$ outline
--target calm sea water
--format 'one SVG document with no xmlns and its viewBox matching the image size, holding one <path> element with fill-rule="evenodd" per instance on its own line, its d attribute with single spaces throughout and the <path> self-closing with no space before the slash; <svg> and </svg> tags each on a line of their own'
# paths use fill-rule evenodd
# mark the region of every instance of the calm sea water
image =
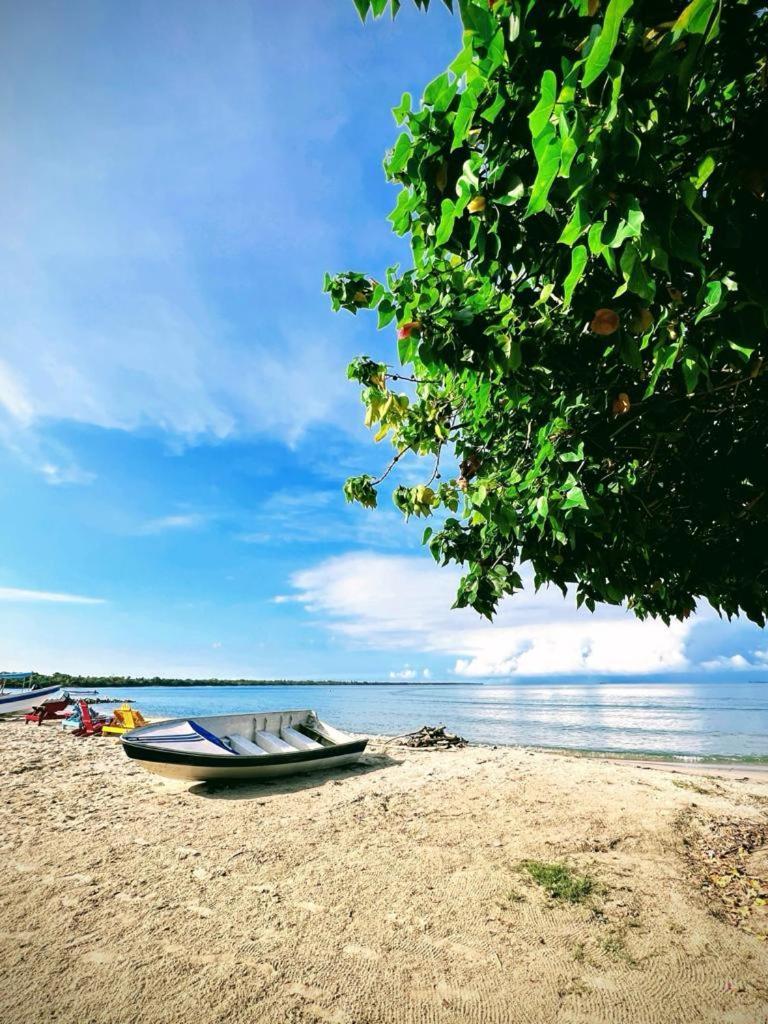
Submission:
<svg viewBox="0 0 768 1024">
<path fill-rule="evenodd" d="M 356 732 L 397 735 L 427 724 L 445 723 L 451 729 L 474 741 L 506 745 L 521 745 L 623 753 L 768 761 L 768 683 L 753 682 L 599 683 L 536 683 L 522 684 L 335 686 L 281 686 L 161 687 L 102 690 L 107 695 L 132 697 L 140 709 L 151 716 L 176 717 L 309 707 L 334 724 Z"/>
</svg>

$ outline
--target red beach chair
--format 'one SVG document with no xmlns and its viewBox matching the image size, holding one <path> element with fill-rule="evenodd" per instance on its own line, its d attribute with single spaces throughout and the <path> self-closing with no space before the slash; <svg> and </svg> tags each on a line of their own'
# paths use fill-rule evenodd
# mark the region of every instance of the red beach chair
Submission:
<svg viewBox="0 0 768 1024">
<path fill-rule="evenodd" d="M 97 714 L 92 715 L 88 705 L 85 701 L 79 701 L 75 703 L 78 708 L 81 723 L 79 728 L 73 730 L 72 735 L 79 737 L 91 736 L 100 734 L 105 723 Z"/>
<path fill-rule="evenodd" d="M 31 711 L 26 713 L 24 717 L 25 723 L 35 723 L 40 726 L 44 721 L 55 720 L 60 720 L 66 716 L 65 711 L 71 704 L 71 698 L 64 697 L 57 700 L 49 701 L 41 705 L 34 707 Z"/>
</svg>

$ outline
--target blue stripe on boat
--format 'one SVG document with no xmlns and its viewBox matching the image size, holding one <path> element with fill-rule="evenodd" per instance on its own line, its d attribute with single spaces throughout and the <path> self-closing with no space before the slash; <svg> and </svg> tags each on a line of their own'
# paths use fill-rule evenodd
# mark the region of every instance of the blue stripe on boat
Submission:
<svg viewBox="0 0 768 1024">
<path fill-rule="evenodd" d="M 203 727 L 194 721 L 190 720 L 189 723 L 192 729 L 196 731 L 200 736 L 224 750 L 230 754 L 234 753 L 220 738 Z"/>
<path fill-rule="evenodd" d="M 0 697 L 0 704 L 13 702 L 14 701 L 25 700 L 33 696 L 38 697 L 43 697 L 59 691 L 61 687 L 52 687 L 47 689 L 23 691 L 9 696 Z"/>
<path fill-rule="evenodd" d="M 143 737 L 138 735 L 132 739 L 136 742 L 143 742 L 147 743 L 162 742 L 202 742 L 202 737 L 196 734 L 190 735 L 154 735 Z"/>
</svg>

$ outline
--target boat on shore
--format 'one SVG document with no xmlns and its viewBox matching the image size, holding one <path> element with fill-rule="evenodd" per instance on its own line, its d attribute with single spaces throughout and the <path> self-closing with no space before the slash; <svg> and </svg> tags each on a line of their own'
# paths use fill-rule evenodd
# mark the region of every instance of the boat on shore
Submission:
<svg viewBox="0 0 768 1024">
<path fill-rule="evenodd" d="M 125 754 L 149 771 L 169 778 L 196 781 L 269 779 L 294 773 L 330 769 L 357 761 L 367 745 L 367 739 L 347 734 L 320 720 L 311 709 L 210 716 L 169 720 L 132 730 L 121 737 Z"/>
<path fill-rule="evenodd" d="M 12 691 L 0 691 L 0 717 L 29 711 L 43 704 L 48 700 L 54 699 L 60 695 L 62 691 L 60 686 Z"/>
</svg>

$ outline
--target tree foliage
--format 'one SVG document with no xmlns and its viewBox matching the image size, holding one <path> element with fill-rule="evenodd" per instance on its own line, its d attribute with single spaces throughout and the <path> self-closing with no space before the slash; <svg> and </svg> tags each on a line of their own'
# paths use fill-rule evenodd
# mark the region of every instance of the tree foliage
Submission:
<svg viewBox="0 0 768 1024">
<path fill-rule="evenodd" d="M 762 363 L 768 350 L 768 65 L 768 17 L 764 0 L 693 0 L 688 6 L 663 0 L 462 0 L 463 46 L 448 70 L 429 83 L 418 106 L 407 93 L 393 113 L 402 130 L 384 163 L 387 178 L 401 186 L 390 220 L 395 233 L 411 236 L 412 268 L 390 268 L 383 283 L 356 271 L 325 278 L 334 309 L 377 310 L 379 328 L 396 329 L 398 366 L 359 357 L 348 372 L 361 386 L 367 424 L 395 447 L 393 463 L 410 453 L 432 457 L 422 485 L 396 487 L 393 501 L 406 515 L 437 516 L 424 538 L 436 559 L 466 567 L 456 602 L 491 616 L 500 598 L 520 588 L 519 563 L 531 562 L 536 582 L 574 588 L 578 604 L 627 603 L 638 616 L 687 617 L 702 597 L 727 616 L 742 612 L 763 625 L 768 607 L 768 397 Z M 347 498 L 373 507 L 385 473 L 347 480 Z M 355 0 L 361 15 L 398 9 L 398 0 Z"/>
</svg>

